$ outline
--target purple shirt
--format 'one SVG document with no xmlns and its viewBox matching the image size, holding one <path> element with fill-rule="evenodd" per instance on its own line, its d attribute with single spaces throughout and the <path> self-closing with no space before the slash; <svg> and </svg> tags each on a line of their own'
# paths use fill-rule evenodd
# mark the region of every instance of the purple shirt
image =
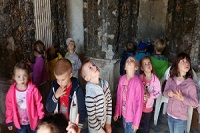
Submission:
<svg viewBox="0 0 200 133">
<path fill-rule="evenodd" d="M 45 65 L 45 62 L 43 58 L 41 57 L 36 57 L 35 61 L 35 65 L 34 63 L 32 67 L 33 71 L 32 80 L 34 84 L 38 87 L 43 83 L 47 81 L 47 73 Z"/>
</svg>

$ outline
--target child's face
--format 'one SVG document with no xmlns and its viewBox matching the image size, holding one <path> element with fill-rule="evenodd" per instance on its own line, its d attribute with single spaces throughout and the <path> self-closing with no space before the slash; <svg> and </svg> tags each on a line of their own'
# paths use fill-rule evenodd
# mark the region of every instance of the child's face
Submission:
<svg viewBox="0 0 200 133">
<path fill-rule="evenodd" d="M 82 70 L 84 73 L 84 77 L 83 78 L 88 82 L 92 82 L 94 80 L 100 79 L 99 78 L 100 73 L 98 68 L 94 63 L 90 62 L 89 62 L 85 64 L 84 65 L 82 69 Z"/>
<path fill-rule="evenodd" d="M 143 73 L 151 73 L 152 69 L 152 64 L 150 60 L 148 59 L 143 59 L 142 62 L 141 66 L 141 70 L 145 72 Z"/>
<path fill-rule="evenodd" d="M 27 71 L 22 69 L 16 69 L 14 73 L 14 80 L 16 81 L 18 88 L 19 89 L 26 88 L 26 84 L 27 86 L 29 76 Z"/>
<path fill-rule="evenodd" d="M 60 87 L 64 89 L 65 88 L 71 84 L 71 81 L 72 73 L 68 74 L 70 73 L 67 72 L 61 75 L 55 75 L 55 78 L 57 79 L 57 83 L 61 86 Z"/>
<path fill-rule="evenodd" d="M 128 57 L 125 63 L 125 68 L 126 72 L 128 70 L 135 70 L 135 72 L 138 68 L 136 60 L 134 57 Z"/>
<path fill-rule="evenodd" d="M 68 46 L 68 50 L 75 50 L 75 47 L 74 42 L 69 42 Z"/>
<path fill-rule="evenodd" d="M 178 64 L 178 68 L 179 72 L 184 74 L 183 77 L 190 69 L 190 64 L 186 59 L 185 57 L 184 59 L 180 60 Z"/>
</svg>

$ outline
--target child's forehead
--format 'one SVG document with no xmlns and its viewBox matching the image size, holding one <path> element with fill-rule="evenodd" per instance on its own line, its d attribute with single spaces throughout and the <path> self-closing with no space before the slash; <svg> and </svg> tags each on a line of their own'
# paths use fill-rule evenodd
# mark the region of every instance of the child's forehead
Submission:
<svg viewBox="0 0 200 133">
<path fill-rule="evenodd" d="M 129 59 L 136 60 L 134 57 L 131 56 L 126 59 L 128 60 Z"/>
<path fill-rule="evenodd" d="M 74 44 L 74 41 L 70 41 L 69 44 Z"/>
<path fill-rule="evenodd" d="M 19 68 L 16 68 L 14 72 L 15 74 L 18 73 L 28 73 L 27 70 Z"/>
</svg>

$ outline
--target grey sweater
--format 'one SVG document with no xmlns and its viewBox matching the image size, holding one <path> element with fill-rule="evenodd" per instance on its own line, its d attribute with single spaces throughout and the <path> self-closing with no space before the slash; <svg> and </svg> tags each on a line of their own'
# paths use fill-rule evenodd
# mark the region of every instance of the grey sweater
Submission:
<svg viewBox="0 0 200 133">
<path fill-rule="evenodd" d="M 103 80 L 100 80 L 100 85 L 92 84 L 88 82 L 86 85 L 86 94 L 85 99 L 87 111 L 88 117 L 88 121 L 89 129 L 90 133 L 103 133 L 105 132 L 104 129 L 105 124 L 111 124 L 112 110 L 112 99 L 109 86 L 107 81 Z"/>
</svg>

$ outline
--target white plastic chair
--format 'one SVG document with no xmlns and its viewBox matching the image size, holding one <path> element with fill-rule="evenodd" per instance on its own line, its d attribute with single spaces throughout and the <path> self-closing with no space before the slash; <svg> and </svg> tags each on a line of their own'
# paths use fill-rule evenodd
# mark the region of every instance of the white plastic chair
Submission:
<svg viewBox="0 0 200 133">
<path fill-rule="evenodd" d="M 166 114 L 166 109 L 168 101 L 168 98 L 164 96 L 161 94 L 156 100 L 156 102 L 154 114 L 154 125 L 157 125 L 158 118 L 160 111 L 160 110 L 162 103 L 164 103 L 163 108 L 163 114 Z M 185 129 L 187 133 L 191 132 L 190 131 L 191 124 L 193 112 L 193 108 L 191 105 L 188 109 L 188 116 L 187 125 L 186 129 Z M 161 80 L 161 86 L 164 82 L 164 81 L 168 79 L 170 75 L 169 72 L 171 67 L 169 67 L 166 71 L 162 79 Z M 197 77 L 195 72 L 193 70 L 193 75 L 194 75 L 193 79 L 196 83 L 197 80 Z M 199 113 L 199 117 L 200 119 L 200 115 Z"/>
</svg>

